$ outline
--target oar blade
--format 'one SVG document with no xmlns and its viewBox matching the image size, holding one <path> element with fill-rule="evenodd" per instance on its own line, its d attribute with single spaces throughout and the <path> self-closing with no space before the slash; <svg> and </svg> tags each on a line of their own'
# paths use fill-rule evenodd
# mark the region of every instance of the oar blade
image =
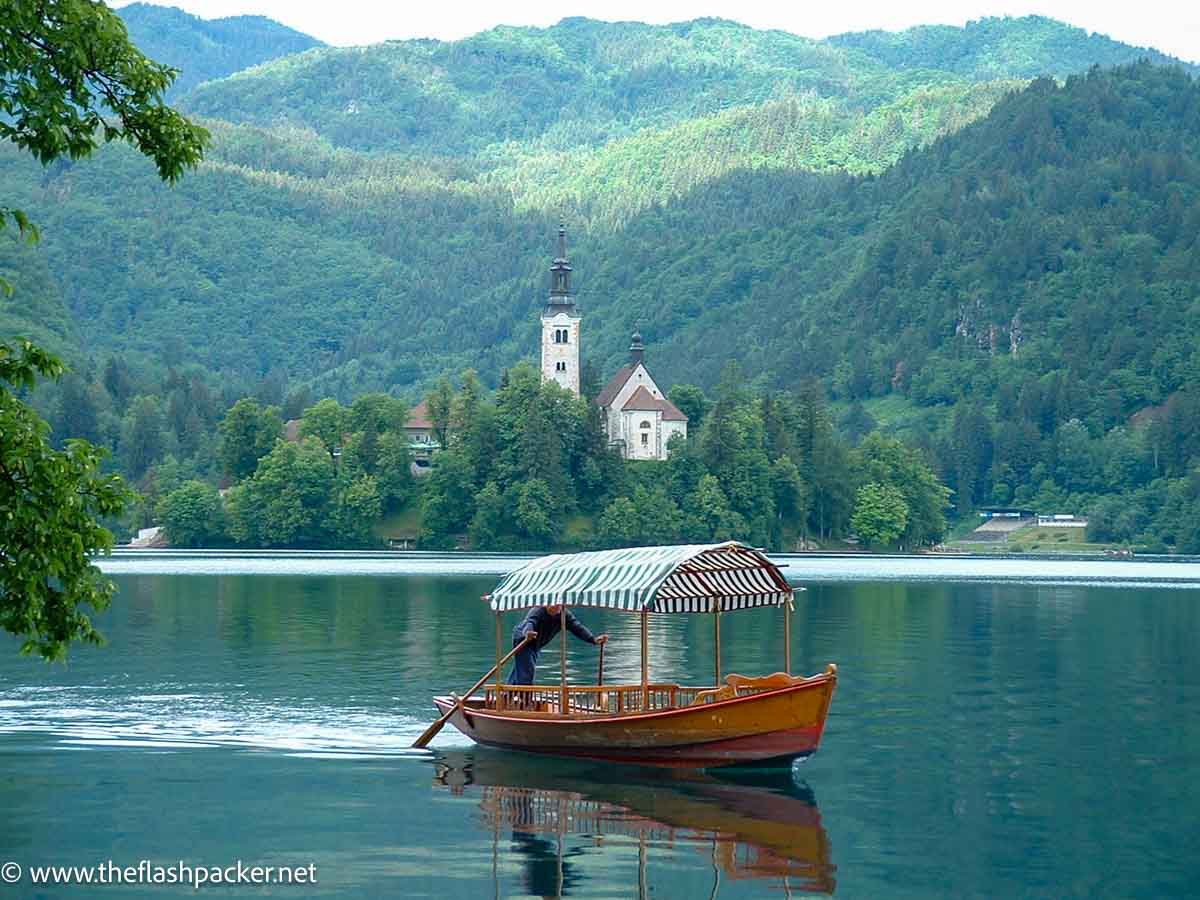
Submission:
<svg viewBox="0 0 1200 900">
<path fill-rule="evenodd" d="M 415 749 L 424 749 L 428 744 L 440 731 L 449 719 L 450 714 L 441 717 L 427 728 L 414 742 L 411 746 Z"/>
</svg>

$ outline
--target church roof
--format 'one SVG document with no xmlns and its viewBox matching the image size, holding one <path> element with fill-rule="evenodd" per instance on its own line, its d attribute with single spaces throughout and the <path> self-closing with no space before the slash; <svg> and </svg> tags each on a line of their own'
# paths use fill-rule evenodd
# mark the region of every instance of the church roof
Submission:
<svg viewBox="0 0 1200 900">
<path fill-rule="evenodd" d="M 662 412 L 663 421 L 687 421 L 686 415 L 667 399 L 653 396 L 644 385 L 638 388 L 624 405 L 622 410 L 629 410 L 646 411 L 657 410 Z"/>
<path fill-rule="evenodd" d="M 619 369 L 597 396 L 596 401 L 598 405 L 604 408 L 608 408 L 638 366 L 634 363 L 629 363 Z"/>
<path fill-rule="evenodd" d="M 423 400 L 410 410 L 409 416 L 404 427 L 413 430 L 424 430 L 432 428 L 432 423 L 429 416 L 427 402 Z"/>
</svg>

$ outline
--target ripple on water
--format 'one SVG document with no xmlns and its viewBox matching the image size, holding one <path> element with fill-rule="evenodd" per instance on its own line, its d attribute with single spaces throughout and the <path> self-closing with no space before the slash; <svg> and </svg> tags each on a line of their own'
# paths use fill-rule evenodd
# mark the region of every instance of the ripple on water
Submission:
<svg viewBox="0 0 1200 900">
<path fill-rule="evenodd" d="M 98 748 L 194 749 L 199 748 L 225 748 L 248 751 L 266 751 L 307 757 L 372 758 L 424 755 L 410 746 L 429 722 L 412 715 L 274 703 L 246 696 L 214 695 L 193 691 L 177 694 L 136 694 L 119 697 L 97 697 L 94 690 L 25 688 L 15 691 L 28 696 L 5 700 L 0 706 L 0 734 L 37 734 L 50 737 L 50 744 L 65 749 Z"/>
</svg>

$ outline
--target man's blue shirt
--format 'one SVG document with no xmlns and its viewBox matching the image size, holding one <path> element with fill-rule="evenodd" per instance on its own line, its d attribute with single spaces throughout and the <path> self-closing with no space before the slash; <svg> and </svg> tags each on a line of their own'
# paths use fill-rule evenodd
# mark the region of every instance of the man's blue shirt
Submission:
<svg viewBox="0 0 1200 900">
<path fill-rule="evenodd" d="M 533 644 L 525 646 L 516 656 L 507 683 L 517 685 L 529 685 L 534 683 L 536 666 L 541 648 L 554 638 L 561 629 L 560 615 L 551 615 L 545 607 L 539 606 L 531 610 L 523 621 L 513 630 L 513 646 L 518 645 L 530 632 L 537 632 L 537 637 Z M 566 622 L 568 630 L 581 639 L 592 644 L 596 644 L 596 637 L 567 610 L 566 615 Z"/>
<path fill-rule="evenodd" d="M 535 649 L 540 650 L 559 633 L 561 626 L 560 615 L 551 615 L 543 605 L 531 609 L 525 619 L 514 629 L 513 636 L 514 644 L 520 641 L 531 632 L 536 632 L 538 636 L 535 642 Z M 577 637 L 591 644 L 596 644 L 595 636 L 571 614 L 569 608 L 566 612 L 566 622 L 568 630 Z"/>
</svg>

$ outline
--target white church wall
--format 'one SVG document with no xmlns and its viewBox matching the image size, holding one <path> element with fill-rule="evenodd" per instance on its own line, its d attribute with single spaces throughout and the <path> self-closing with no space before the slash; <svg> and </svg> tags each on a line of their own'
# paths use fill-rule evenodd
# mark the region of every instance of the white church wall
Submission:
<svg viewBox="0 0 1200 900">
<path fill-rule="evenodd" d="M 580 389 L 580 317 L 561 312 L 550 317 L 542 316 L 542 375 L 544 380 L 553 380 L 579 397 Z M 567 330 L 567 342 L 555 342 L 556 331 Z"/>
<path fill-rule="evenodd" d="M 658 390 L 645 367 L 640 362 L 613 399 L 607 411 L 610 441 L 623 441 L 628 448 L 631 441 L 637 439 L 631 433 L 623 407 L 640 385 L 645 385 L 649 389 Z"/>
<path fill-rule="evenodd" d="M 662 436 L 663 458 L 669 456 L 670 451 L 669 446 L 671 438 L 678 434 L 686 439 L 686 423 L 682 421 L 673 420 L 662 422 Z"/>
<path fill-rule="evenodd" d="M 626 458 L 642 460 L 658 459 L 660 455 L 660 431 L 659 422 L 660 414 L 656 411 L 630 411 L 625 414 L 626 427 L 630 437 L 626 444 Z"/>
<path fill-rule="evenodd" d="M 624 418 L 619 409 L 615 405 L 608 408 L 604 411 L 606 416 L 607 437 L 610 443 L 625 441 L 624 426 Z"/>
</svg>

